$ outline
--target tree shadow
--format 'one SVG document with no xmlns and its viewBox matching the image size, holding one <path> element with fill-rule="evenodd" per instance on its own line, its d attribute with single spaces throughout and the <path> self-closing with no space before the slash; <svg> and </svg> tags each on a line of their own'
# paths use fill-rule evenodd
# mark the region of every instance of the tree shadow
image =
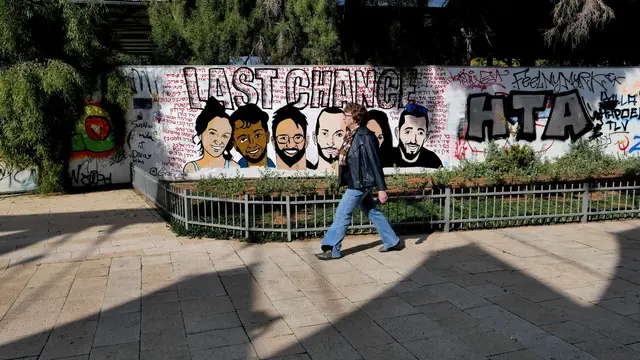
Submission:
<svg viewBox="0 0 640 360">
<path fill-rule="evenodd" d="M 66 244 L 70 244 L 74 241 L 98 236 L 100 241 L 90 244 L 96 247 L 107 241 L 111 241 L 113 236 L 124 236 L 132 232 L 127 229 L 135 225 L 160 223 L 163 221 L 149 209 L 107 209 L 109 210 L 84 211 L 61 213 L 44 213 L 21 215 L 4 215 L 0 220 L 0 256 L 9 254 L 42 242 L 47 242 L 49 246 L 62 246 Z M 37 248 L 41 253 L 26 256 L 22 263 L 28 263 L 28 258 L 41 259 L 48 254 L 55 253 L 56 248 L 42 246 Z"/>
<path fill-rule="evenodd" d="M 61 325 L 49 324 L 49 330 L 0 343 L 0 360 L 40 355 L 40 359 L 91 354 L 91 358 L 163 358 L 180 359 L 276 357 L 300 354 L 314 359 L 387 358 L 490 359 L 499 354 L 528 359 L 583 359 L 606 358 L 613 351 L 625 356 L 640 356 L 629 346 L 640 341 L 640 279 L 638 275 L 640 251 L 637 222 L 623 222 L 609 225 L 620 246 L 612 253 L 580 247 L 567 252 L 568 258 L 563 260 L 536 245 L 538 229 L 522 228 L 518 239 L 528 254 L 516 257 L 491 246 L 492 242 L 459 241 L 459 246 L 429 251 L 410 243 L 403 252 L 385 253 L 363 250 L 374 260 L 385 265 L 371 266 L 370 272 L 354 271 L 353 265 L 362 260 L 362 253 L 327 262 L 316 261 L 312 254 L 296 252 L 299 259 L 289 263 L 268 252 L 269 263 L 258 260 L 246 267 L 238 265 L 219 271 L 199 269 L 199 274 L 185 277 L 147 292 L 142 280 L 143 295 Z M 141 281 L 125 269 L 108 275 L 108 286 L 126 287 Z M 274 266 L 301 292 L 286 297 L 282 279 L 269 278 L 266 271 Z M 361 280 L 368 275 L 379 276 L 389 270 L 399 277 L 386 286 Z M 547 227 L 556 242 L 564 244 L 569 236 L 565 226 Z M 316 271 L 333 287 L 305 282 L 303 272 Z M 215 266 L 229 264 L 214 246 L 207 252 Z M 20 309 L 19 304 L 11 308 L 1 323 L 12 329 L 11 321 Z M 570 284 L 578 274 L 587 279 L 589 286 Z M 595 254 L 591 261 L 576 262 L 580 253 L 587 260 L 589 250 Z M 574 226 L 570 232 L 583 231 L 589 233 L 589 225 Z M 269 248 L 247 245 L 259 256 Z M 175 266 L 196 266 L 200 262 L 197 258 Z M 460 235 L 481 239 L 482 231 Z M 281 248 L 286 257 L 293 255 L 293 249 Z M 354 248 L 369 249 L 378 245 L 366 244 Z M 424 244 L 437 249 L 439 244 L 429 241 Z M 0 341 L 8 335 L 0 330 Z M 107 281 L 107 276 L 91 281 Z"/>
</svg>

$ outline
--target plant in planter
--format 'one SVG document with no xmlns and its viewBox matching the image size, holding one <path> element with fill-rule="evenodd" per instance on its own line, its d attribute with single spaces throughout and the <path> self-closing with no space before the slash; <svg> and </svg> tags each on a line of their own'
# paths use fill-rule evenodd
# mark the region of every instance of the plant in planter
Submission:
<svg viewBox="0 0 640 360">
<path fill-rule="evenodd" d="M 224 174 L 220 174 L 217 178 L 211 176 L 203 179 L 196 183 L 195 191 L 203 192 L 216 197 L 228 197 L 238 195 L 244 193 L 247 185 L 239 171 L 236 171 L 236 175 L 233 177 L 228 177 Z"/>
<path fill-rule="evenodd" d="M 632 177 L 636 177 L 640 176 L 640 157 L 635 156 L 631 156 L 626 158 L 622 159 L 622 174 L 626 176 Z"/>
<path fill-rule="evenodd" d="M 431 173 L 425 184 L 425 188 L 429 181 L 433 187 L 440 188 L 446 187 L 450 186 L 454 178 L 459 175 L 457 168 L 450 168 L 452 169 L 442 167 L 437 169 Z"/>
<path fill-rule="evenodd" d="M 613 156 L 604 153 L 598 144 L 581 139 L 571 145 L 569 151 L 562 156 L 557 158 L 550 166 L 550 175 L 553 180 L 587 180 L 602 177 L 608 177 L 617 173 L 621 165 L 620 160 Z"/>
</svg>

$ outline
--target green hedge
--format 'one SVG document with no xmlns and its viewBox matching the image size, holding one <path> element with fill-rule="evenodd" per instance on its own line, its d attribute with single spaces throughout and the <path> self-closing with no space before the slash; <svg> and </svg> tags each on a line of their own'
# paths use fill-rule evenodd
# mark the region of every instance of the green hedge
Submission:
<svg viewBox="0 0 640 360">
<path fill-rule="evenodd" d="M 507 182 L 525 184 L 544 182 L 555 182 L 565 180 L 587 180 L 619 174 L 634 177 L 640 175 L 640 157 L 632 156 L 617 156 L 605 154 L 596 143 L 581 140 L 572 144 L 569 151 L 563 155 L 552 160 L 545 159 L 531 147 L 527 145 L 514 145 L 508 151 L 492 142 L 488 144 L 484 160 L 480 161 L 477 157 L 463 159 L 457 166 L 416 174 L 402 174 L 398 172 L 386 178 L 388 187 L 397 191 L 420 191 L 429 187 L 445 187 L 462 182 L 473 182 L 483 178 L 483 185 L 491 186 L 504 184 Z M 324 194 L 337 194 L 337 177 L 333 175 L 322 177 L 309 177 L 302 171 L 289 178 L 278 178 L 274 170 L 266 169 L 258 180 L 244 180 L 238 171 L 237 176 L 229 177 L 223 176 L 206 178 L 195 184 L 195 190 L 213 196 L 226 197 L 246 194 L 248 187 L 258 197 L 275 195 L 290 194 L 301 196 L 310 196 L 319 194 L 319 187 Z"/>
</svg>

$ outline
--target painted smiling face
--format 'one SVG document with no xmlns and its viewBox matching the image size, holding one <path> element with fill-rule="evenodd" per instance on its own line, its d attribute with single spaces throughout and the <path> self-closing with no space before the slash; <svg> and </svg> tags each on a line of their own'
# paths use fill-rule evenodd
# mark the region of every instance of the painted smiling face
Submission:
<svg viewBox="0 0 640 360">
<path fill-rule="evenodd" d="M 304 130 L 291 119 L 286 119 L 279 124 L 276 130 L 275 139 L 276 151 L 281 159 L 286 160 L 286 162 L 292 162 L 290 166 L 296 163 L 305 155 L 306 141 L 304 134 Z"/>
<path fill-rule="evenodd" d="M 235 121 L 234 128 L 235 128 L 234 135 L 235 145 L 238 151 L 250 162 L 255 163 L 260 161 L 265 157 L 266 153 L 268 138 L 269 134 L 262 126 L 260 122 L 246 126 L 244 122 L 240 119 Z"/>
<path fill-rule="evenodd" d="M 231 140 L 232 128 L 227 119 L 220 117 L 214 117 L 208 124 L 206 129 L 202 134 L 202 142 L 205 152 L 216 158 L 221 156 Z"/>
<path fill-rule="evenodd" d="M 425 117 L 416 117 L 408 114 L 405 118 L 405 122 L 399 130 L 399 145 L 404 154 L 407 159 L 414 159 L 419 155 L 420 151 L 426 140 L 427 136 L 427 121 Z"/>
</svg>

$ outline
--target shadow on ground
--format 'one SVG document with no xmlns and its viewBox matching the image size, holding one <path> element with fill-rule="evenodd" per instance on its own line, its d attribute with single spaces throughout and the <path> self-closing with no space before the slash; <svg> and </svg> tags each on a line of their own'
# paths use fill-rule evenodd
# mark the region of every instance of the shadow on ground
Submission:
<svg viewBox="0 0 640 360">
<path fill-rule="evenodd" d="M 5 254 L 43 242 L 48 241 L 50 247 L 69 245 L 79 240 L 99 237 L 106 241 L 111 241 L 114 234 L 127 235 L 127 229 L 140 224 L 150 224 L 163 222 L 160 217 L 156 216 L 148 209 L 114 209 L 110 210 L 85 211 L 62 213 L 45 213 L 22 215 L 3 215 L 0 219 L 0 255 Z M 31 262 L 25 259 L 25 263 Z"/>
<path fill-rule="evenodd" d="M 270 278 L 264 270 L 272 265 L 258 261 L 247 268 L 241 267 L 215 272 L 205 272 L 148 292 L 139 299 L 118 304 L 54 328 L 15 341 L 1 342 L 8 335 L 0 330 L 0 359 L 14 359 L 33 356 L 45 359 L 67 356 L 90 355 L 90 359 L 223 359 L 270 358 L 300 354 L 296 359 L 511 359 L 639 359 L 640 327 L 640 291 L 639 282 L 640 229 L 618 233 L 620 259 L 612 274 L 606 279 L 591 269 L 574 263 L 595 285 L 591 294 L 581 287 L 575 289 L 583 300 L 569 296 L 553 287 L 571 288 L 570 279 L 560 276 L 539 280 L 529 274 L 525 262 L 517 268 L 502 261 L 475 244 L 424 254 L 422 262 L 410 263 L 415 257 L 394 253 L 367 252 L 371 257 L 362 256 L 369 245 L 353 250 L 342 260 L 320 262 L 302 251 L 297 260 L 278 270 L 301 289 L 296 292 L 278 291 L 278 278 Z M 375 259 L 405 276 L 384 289 L 357 281 L 364 273 L 346 273 L 353 281 L 352 286 L 342 275 L 353 269 L 350 263 Z M 107 278 L 116 285 L 127 278 L 124 270 L 121 275 L 110 273 Z M 324 276 L 327 283 L 315 279 L 311 285 L 305 275 L 314 271 Z M 539 257 L 550 265 L 562 261 L 550 255 Z M 340 292 L 328 285 L 341 278 Z M 418 251 L 413 245 L 402 251 Z M 103 275 L 94 281 L 107 281 Z M 379 264 L 379 271 L 385 271 L 385 266 Z"/>
</svg>

